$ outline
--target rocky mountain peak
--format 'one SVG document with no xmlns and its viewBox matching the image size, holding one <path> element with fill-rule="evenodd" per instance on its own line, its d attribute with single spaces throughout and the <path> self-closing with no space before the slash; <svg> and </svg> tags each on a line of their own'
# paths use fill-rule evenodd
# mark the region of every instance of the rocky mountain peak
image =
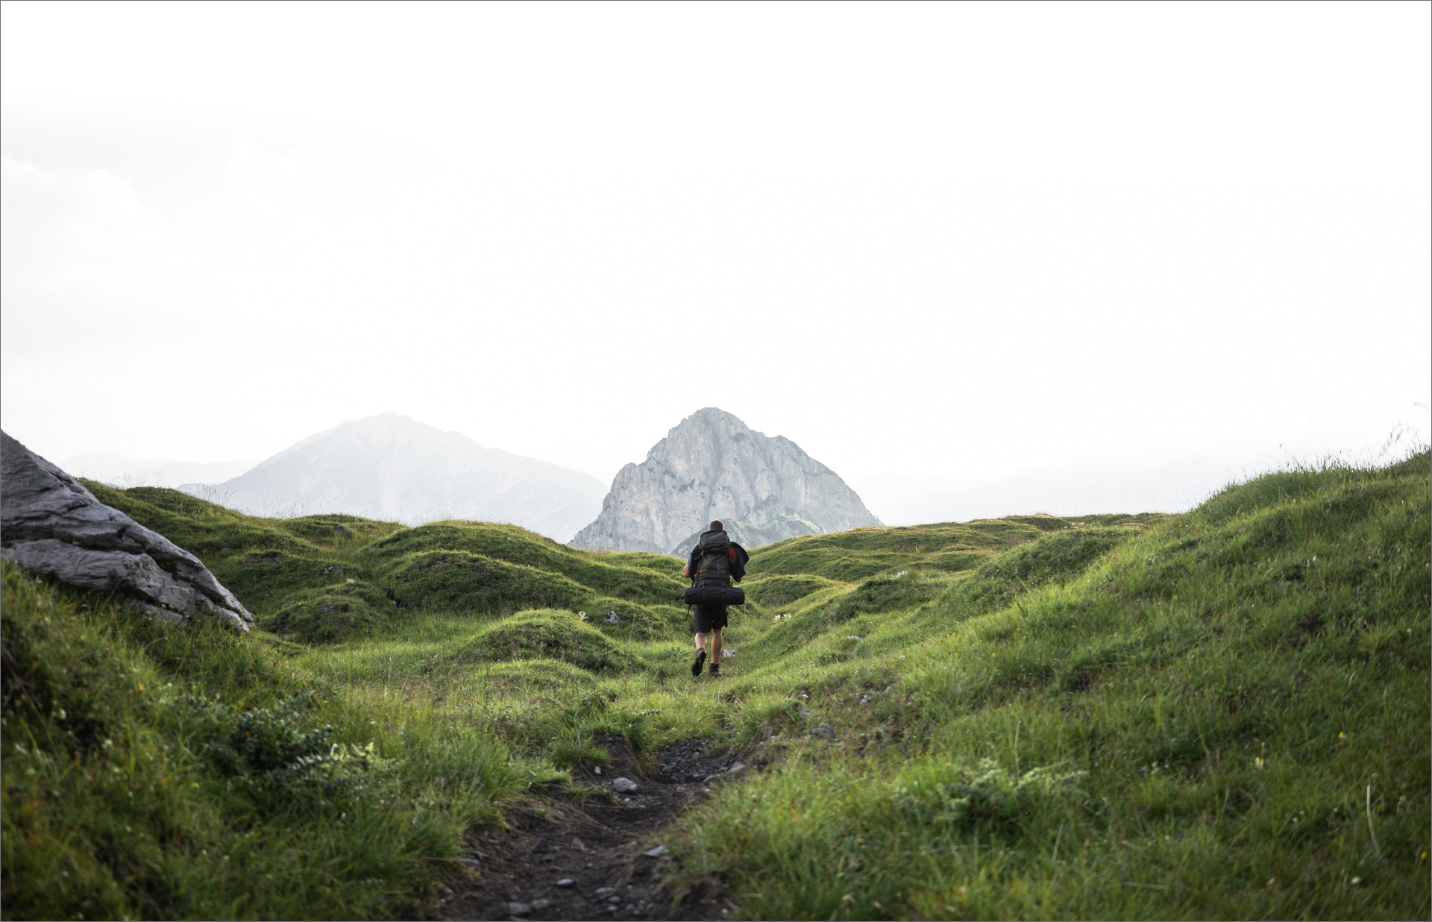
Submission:
<svg viewBox="0 0 1432 922">
<path fill-rule="evenodd" d="M 714 517 L 722 519 L 736 540 L 750 548 L 802 534 L 818 534 L 879 523 L 840 477 L 784 437 L 770 437 L 751 429 L 737 417 L 716 407 L 705 407 L 686 418 L 650 449 L 643 464 L 628 464 L 616 475 L 599 517 L 574 537 L 572 546 L 591 549 L 638 550 L 681 556 Z"/>
</svg>

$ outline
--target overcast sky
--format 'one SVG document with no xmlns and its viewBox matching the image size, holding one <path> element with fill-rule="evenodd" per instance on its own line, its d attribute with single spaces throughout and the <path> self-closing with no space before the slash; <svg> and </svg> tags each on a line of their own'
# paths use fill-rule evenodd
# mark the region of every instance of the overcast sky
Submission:
<svg viewBox="0 0 1432 922">
<path fill-rule="evenodd" d="M 998 477 L 1035 464 L 1124 456 L 1173 461 L 1195 453 L 1246 460 L 1368 450 L 1399 424 L 1427 434 L 1432 376 L 1431 5 L 1355 4 L 330 4 L 2 4 L 0 37 L 0 141 L 3 145 L 0 412 L 5 430 L 56 461 L 88 450 L 200 462 L 265 457 L 317 430 L 387 410 L 609 479 L 697 407 L 719 405 L 769 435 L 784 434 L 851 481 L 886 470 L 924 477 Z"/>
</svg>

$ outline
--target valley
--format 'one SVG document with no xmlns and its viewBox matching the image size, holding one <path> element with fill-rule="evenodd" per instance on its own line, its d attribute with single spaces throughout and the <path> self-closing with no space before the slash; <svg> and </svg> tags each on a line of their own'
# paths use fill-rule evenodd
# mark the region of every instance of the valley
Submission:
<svg viewBox="0 0 1432 922">
<path fill-rule="evenodd" d="M 39 582 L 4 564 L 4 903 L 7 916 L 624 918 L 1395 917 L 1424 914 L 1429 902 L 1429 457 L 1424 451 L 1388 468 L 1288 470 L 1231 487 L 1184 515 L 1038 516 L 797 536 L 752 550 L 745 609 L 733 609 L 722 676 L 693 678 L 679 559 L 653 553 L 580 551 L 513 526 L 453 520 L 412 527 L 349 516 L 255 519 L 170 489 L 87 486 L 97 498 L 197 555 L 257 618 L 249 637 L 204 623 L 168 631 L 128 611 L 120 598 Z"/>
</svg>

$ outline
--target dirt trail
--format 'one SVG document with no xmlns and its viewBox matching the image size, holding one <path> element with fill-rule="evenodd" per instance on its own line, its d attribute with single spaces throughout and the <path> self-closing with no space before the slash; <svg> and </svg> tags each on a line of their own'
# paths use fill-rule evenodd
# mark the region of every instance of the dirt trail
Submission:
<svg viewBox="0 0 1432 922">
<path fill-rule="evenodd" d="M 613 754 L 613 762 L 599 774 L 588 766 L 572 772 L 584 795 L 529 805 L 510 814 L 508 831 L 472 829 L 466 838 L 468 876 L 433 908 L 440 919 L 724 919 L 736 910 L 716 880 L 701 880 L 687 892 L 677 893 L 661 886 L 676 871 L 671 854 L 650 851 L 666 844 L 663 836 L 682 812 L 712 795 L 721 785 L 758 769 L 755 753 L 743 755 L 712 747 L 703 739 L 680 740 L 656 752 L 657 771 L 643 770 L 623 739 L 611 736 L 600 741 Z M 620 795 L 611 788 L 618 777 L 635 782 L 638 790 Z"/>
</svg>

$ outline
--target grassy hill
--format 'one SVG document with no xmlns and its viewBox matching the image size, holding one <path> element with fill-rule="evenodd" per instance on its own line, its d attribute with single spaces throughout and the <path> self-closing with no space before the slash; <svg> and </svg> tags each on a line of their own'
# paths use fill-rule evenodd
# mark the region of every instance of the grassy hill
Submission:
<svg viewBox="0 0 1432 922">
<path fill-rule="evenodd" d="M 760 754 L 768 769 L 726 789 L 684 819 L 671 840 L 689 877 L 715 876 L 750 918 L 1425 916 L 1429 908 L 1429 671 L 1431 457 L 1425 452 L 1387 468 L 1288 471 L 1229 488 L 1185 516 L 1029 517 L 800 537 L 753 551 L 745 610 L 733 609 L 724 679 L 693 681 L 678 559 L 576 551 L 514 527 L 455 521 L 412 528 L 337 515 L 270 521 L 241 515 L 167 489 L 90 487 L 100 498 L 197 553 L 257 616 L 261 630 L 244 639 L 208 626 L 164 631 L 129 613 L 118 600 L 38 583 L 6 566 L 3 581 L 3 911 L 5 916 L 377 917 L 422 912 L 470 825 L 499 823 L 512 805 L 560 793 L 570 768 L 609 758 L 600 741 L 619 734 L 639 755 L 666 741 L 704 735 Z"/>
</svg>

